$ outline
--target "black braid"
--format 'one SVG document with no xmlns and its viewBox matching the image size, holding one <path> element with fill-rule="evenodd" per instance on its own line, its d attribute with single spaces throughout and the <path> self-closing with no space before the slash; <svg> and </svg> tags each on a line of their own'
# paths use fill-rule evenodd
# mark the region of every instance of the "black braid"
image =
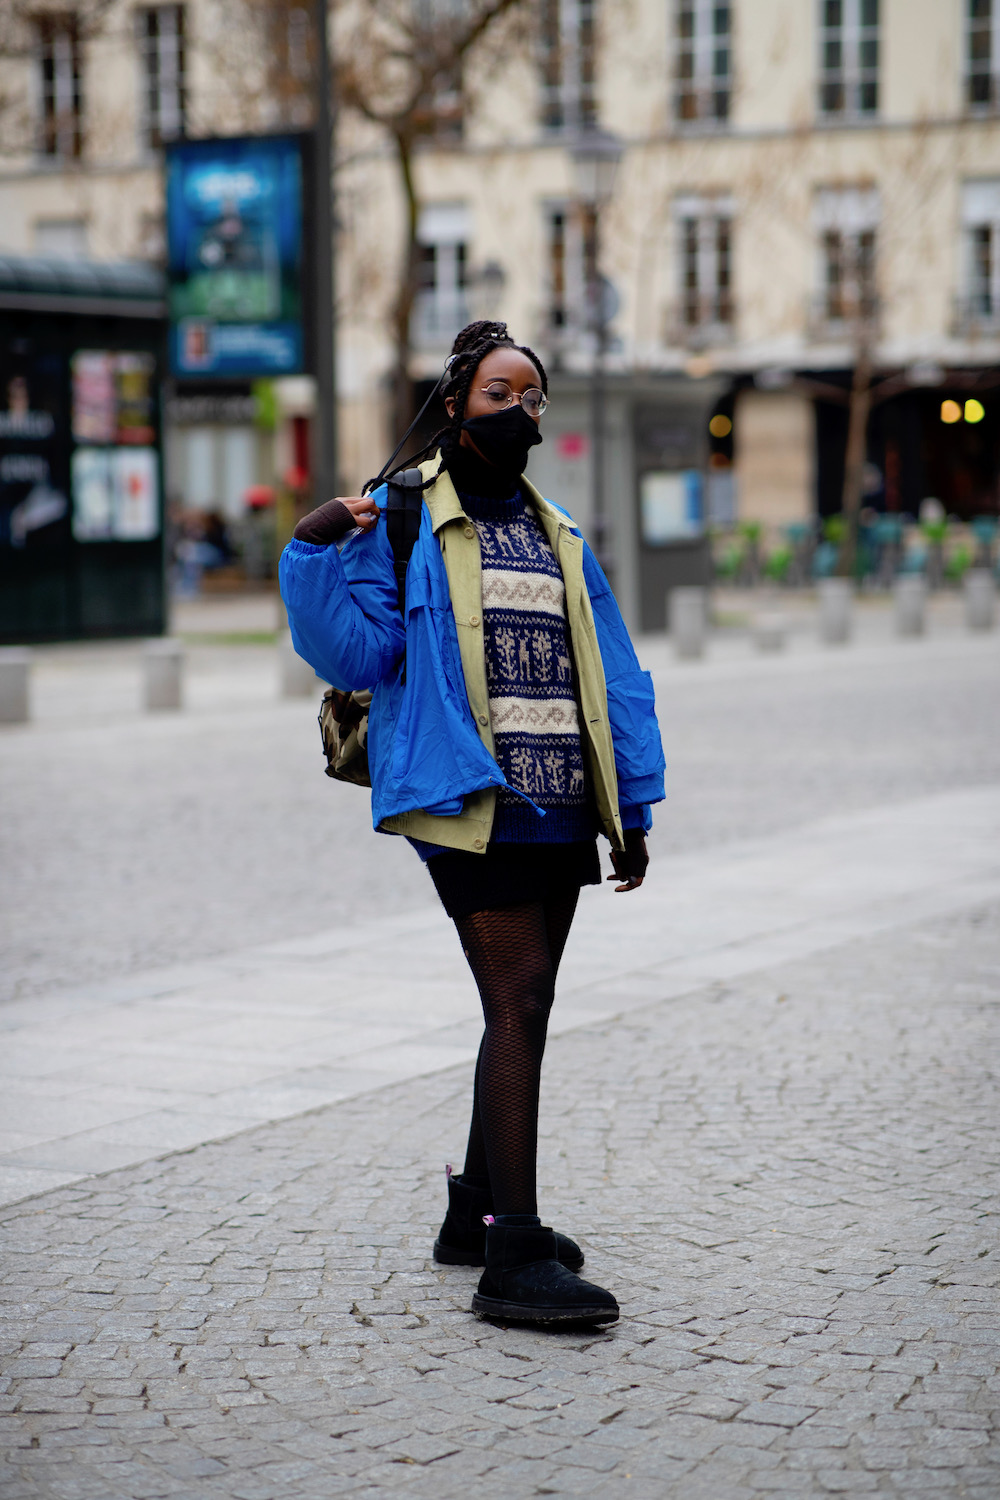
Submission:
<svg viewBox="0 0 1000 1500">
<path fill-rule="evenodd" d="M 444 466 L 459 442 L 469 392 L 476 372 L 483 359 L 494 349 L 507 347 L 517 349 L 533 363 L 538 371 L 543 393 L 548 395 L 547 375 L 543 363 L 530 347 L 517 345 L 509 335 L 506 323 L 480 319 L 464 327 L 454 339 L 449 367 L 441 388 L 441 397 L 454 399 L 455 410 L 447 425 L 438 431 L 424 449 L 410 460 L 411 464 L 440 448 Z"/>
</svg>

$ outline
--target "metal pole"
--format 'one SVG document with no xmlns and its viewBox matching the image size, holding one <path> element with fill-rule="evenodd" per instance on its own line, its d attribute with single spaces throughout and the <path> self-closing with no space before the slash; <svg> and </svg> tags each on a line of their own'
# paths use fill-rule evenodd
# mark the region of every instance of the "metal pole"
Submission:
<svg viewBox="0 0 1000 1500">
<path fill-rule="evenodd" d="M 600 204 L 595 202 L 593 208 L 593 272 L 591 302 L 595 347 L 591 386 L 591 486 L 592 520 L 596 555 L 610 581 L 613 564 L 610 545 L 610 530 L 605 510 L 605 406 L 604 361 L 607 337 L 604 290 L 601 275 Z"/>
<path fill-rule="evenodd" d="M 333 197 L 334 191 L 332 171 L 334 115 L 331 93 L 331 76 L 327 0 L 315 0 L 315 16 L 317 76 L 316 85 L 316 122 L 314 196 L 314 248 L 315 282 L 313 293 L 313 324 L 315 331 L 315 374 L 317 397 L 313 453 L 315 502 L 319 506 L 335 495 L 337 486 L 336 367 L 334 313 Z"/>
</svg>

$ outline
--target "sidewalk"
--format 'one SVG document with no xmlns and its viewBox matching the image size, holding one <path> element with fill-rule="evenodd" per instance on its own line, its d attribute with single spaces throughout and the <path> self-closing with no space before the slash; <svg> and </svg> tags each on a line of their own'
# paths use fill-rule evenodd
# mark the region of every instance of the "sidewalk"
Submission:
<svg viewBox="0 0 1000 1500">
<path fill-rule="evenodd" d="M 1000 642 L 939 618 L 929 640 L 896 642 L 886 612 L 866 615 L 851 648 L 824 651 L 803 627 L 782 656 L 763 658 L 728 630 L 703 662 L 676 663 L 662 637 L 640 645 L 655 678 L 671 774 L 649 881 L 632 897 L 585 890 L 561 975 L 543 1088 L 540 1177 L 543 1213 L 584 1243 L 588 1273 L 617 1292 L 623 1320 L 608 1332 L 550 1334 L 478 1323 L 467 1311 L 476 1273 L 436 1267 L 429 1252 L 444 1204 L 443 1162 L 462 1159 L 478 1025 L 472 980 L 418 862 L 369 831 L 365 796 L 321 777 L 311 702 L 279 703 L 267 644 L 194 644 L 191 706 L 154 721 L 127 697 L 136 647 L 53 650 L 40 665 L 40 718 L 0 735 L 6 801 L 0 903 L 12 925 L 10 1000 L 0 1006 L 0 1489 L 2 1500 L 313 1500 L 405 1494 L 425 1500 L 589 1494 L 657 1500 L 812 1500 L 836 1494 L 995 1500 L 1000 1491 L 1000 1282 L 997 1190 L 1000 1047 Z"/>
<path fill-rule="evenodd" d="M 553 1038 L 546 1066 L 540 1172 L 545 1212 L 584 1242 L 589 1273 L 617 1290 L 624 1316 L 612 1331 L 550 1334 L 478 1323 L 467 1311 L 476 1273 L 435 1267 L 428 1254 L 444 1198 L 440 1164 L 460 1152 L 470 1095 L 469 1064 L 375 1089 L 305 1115 L 38 1197 L 0 1214 L 6 1265 L 3 1499 L 328 1500 L 329 1495 L 426 1497 L 588 1495 L 717 1500 L 878 1494 L 995 1500 L 1000 1479 L 996 1091 L 1000 904 L 968 890 L 961 910 L 782 961 L 745 973 L 734 949 L 727 978 L 659 1000 L 623 985 L 616 1020 L 591 1019 Z"/>
<path fill-rule="evenodd" d="M 334 1103 L 383 1086 L 474 1060 L 481 1032 L 472 984 L 451 925 L 439 905 L 384 920 L 11 1003 L 0 1009 L 4 1043 L 0 1069 L 0 1204 Z M 658 860 L 644 891 L 612 905 L 603 889 L 586 889 L 561 978 L 552 1034 L 594 1024 L 707 983 L 723 983 L 786 959 L 812 956 L 870 934 L 895 929 L 1000 897 L 1000 786 L 924 798 L 898 807 L 825 820 L 774 838 L 731 846 L 724 861 L 715 854 Z"/>
</svg>

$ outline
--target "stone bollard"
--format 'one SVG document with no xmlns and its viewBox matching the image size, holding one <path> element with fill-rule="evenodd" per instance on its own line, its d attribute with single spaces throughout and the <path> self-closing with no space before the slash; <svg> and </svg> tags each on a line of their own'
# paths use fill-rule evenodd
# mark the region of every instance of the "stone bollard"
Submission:
<svg viewBox="0 0 1000 1500">
<path fill-rule="evenodd" d="M 278 647 L 281 697 L 287 699 L 308 697 L 319 690 L 319 682 L 311 666 L 296 653 L 292 641 L 291 632 L 286 630 L 279 636 Z"/>
<path fill-rule="evenodd" d="M 775 611 L 761 613 L 755 617 L 753 628 L 753 637 L 756 648 L 761 652 L 768 653 L 778 652 L 784 649 L 786 642 L 786 621 L 783 615 Z"/>
<path fill-rule="evenodd" d="M 707 596 L 705 588 L 694 586 L 680 586 L 671 590 L 668 596 L 668 615 L 669 631 L 673 639 L 676 655 L 682 659 L 698 659 L 704 655 L 707 630 Z"/>
<path fill-rule="evenodd" d="M 963 581 L 966 626 L 973 631 L 987 631 L 992 629 L 995 622 L 997 589 L 996 582 L 990 570 L 983 568 L 972 568 L 966 574 Z"/>
<path fill-rule="evenodd" d="M 828 578 L 820 581 L 818 586 L 819 602 L 819 632 L 821 641 L 828 645 L 845 643 L 850 639 L 852 622 L 853 587 L 849 580 L 840 578 Z"/>
<path fill-rule="evenodd" d="M 0 649 L 0 723 L 23 723 L 29 720 L 29 683 L 31 656 L 28 650 L 17 648 Z"/>
<path fill-rule="evenodd" d="M 919 575 L 906 575 L 896 579 L 894 586 L 895 632 L 902 637 L 920 637 L 925 633 L 927 588 L 925 579 Z"/>
<path fill-rule="evenodd" d="M 147 641 L 143 655 L 145 709 L 150 712 L 179 710 L 182 706 L 182 679 L 184 654 L 181 642 L 171 637 Z"/>
</svg>

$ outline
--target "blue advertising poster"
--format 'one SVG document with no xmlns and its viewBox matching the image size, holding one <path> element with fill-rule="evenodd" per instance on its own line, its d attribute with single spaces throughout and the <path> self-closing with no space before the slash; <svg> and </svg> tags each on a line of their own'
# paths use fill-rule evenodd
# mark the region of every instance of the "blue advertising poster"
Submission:
<svg viewBox="0 0 1000 1500">
<path fill-rule="evenodd" d="M 193 141 L 174 144 L 167 151 L 167 220 L 171 369 L 179 377 L 259 376 L 301 372 L 304 368 L 301 283 L 302 267 L 303 138 L 284 136 Z"/>
</svg>

